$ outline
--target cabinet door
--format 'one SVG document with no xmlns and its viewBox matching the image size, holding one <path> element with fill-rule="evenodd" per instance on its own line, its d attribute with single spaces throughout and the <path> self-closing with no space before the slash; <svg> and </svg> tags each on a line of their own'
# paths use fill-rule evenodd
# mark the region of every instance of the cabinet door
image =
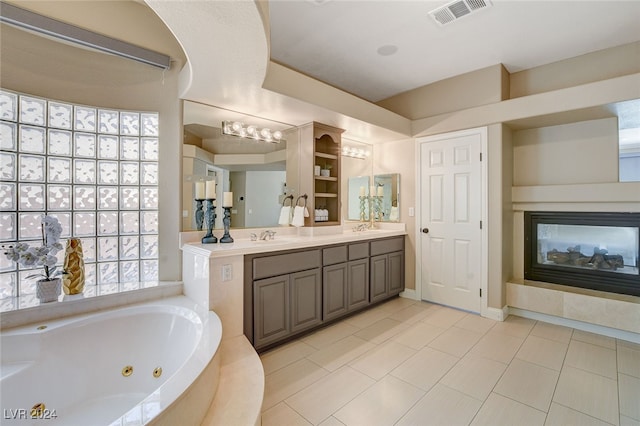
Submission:
<svg viewBox="0 0 640 426">
<path fill-rule="evenodd" d="M 290 284 L 289 275 L 285 275 L 266 279 L 254 281 L 254 346 L 257 348 L 276 341 L 285 337 L 290 334 Z"/>
<path fill-rule="evenodd" d="M 322 282 L 320 269 L 315 269 L 311 270 L 290 274 L 291 295 L 291 331 L 292 333 L 312 327 L 322 322 Z"/>
<path fill-rule="evenodd" d="M 404 256 L 403 252 L 397 252 L 388 254 L 389 284 L 389 295 L 395 295 L 399 293 L 404 290 Z"/>
<path fill-rule="evenodd" d="M 370 299 L 371 303 L 377 302 L 386 298 L 388 293 L 388 256 L 384 254 L 372 257 L 371 256 L 370 281 L 371 284 L 370 289 Z"/>
<path fill-rule="evenodd" d="M 323 267 L 323 319 L 328 320 L 342 316 L 347 313 L 347 284 L 348 280 L 347 273 L 347 262 L 334 265 Z"/>
<path fill-rule="evenodd" d="M 369 304 L 369 259 L 366 258 L 349 262 L 347 268 L 347 308 L 349 312 L 366 306 Z"/>
</svg>

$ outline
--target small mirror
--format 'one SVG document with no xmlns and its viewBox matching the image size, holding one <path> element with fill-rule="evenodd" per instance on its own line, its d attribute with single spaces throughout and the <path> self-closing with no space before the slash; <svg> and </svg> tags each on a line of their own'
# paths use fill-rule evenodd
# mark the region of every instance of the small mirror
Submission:
<svg viewBox="0 0 640 426">
<path fill-rule="evenodd" d="M 380 197 L 375 200 L 375 208 L 377 209 L 376 216 L 380 221 L 397 222 L 400 220 L 399 213 L 400 175 L 396 173 L 392 174 L 374 175 L 374 186 L 376 189 L 376 195 Z"/>
<path fill-rule="evenodd" d="M 369 203 L 366 197 L 368 194 L 370 183 L 370 176 L 356 176 L 354 177 L 349 177 L 348 182 L 348 214 L 347 216 L 348 220 L 365 221 L 369 219 Z"/>
</svg>

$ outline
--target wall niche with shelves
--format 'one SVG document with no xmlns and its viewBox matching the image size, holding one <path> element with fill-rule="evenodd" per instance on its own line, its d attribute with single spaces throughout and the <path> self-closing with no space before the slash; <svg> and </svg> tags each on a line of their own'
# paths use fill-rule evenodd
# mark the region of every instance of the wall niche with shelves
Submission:
<svg viewBox="0 0 640 426">
<path fill-rule="evenodd" d="M 307 161 L 308 167 L 303 168 L 308 171 L 302 180 L 305 186 L 304 191 L 309 195 L 307 205 L 310 215 L 305 220 L 305 226 L 318 226 L 341 225 L 341 135 L 345 130 L 315 122 L 302 127 L 301 140 L 306 147 L 306 141 L 312 141 L 310 154 Z M 302 160 L 303 165 L 306 160 Z"/>
</svg>

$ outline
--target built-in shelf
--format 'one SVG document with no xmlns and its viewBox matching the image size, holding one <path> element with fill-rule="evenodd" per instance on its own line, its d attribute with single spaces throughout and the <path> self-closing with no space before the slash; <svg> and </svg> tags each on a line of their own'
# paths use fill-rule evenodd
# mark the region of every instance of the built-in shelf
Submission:
<svg viewBox="0 0 640 426">
<path fill-rule="evenodd" d="M 321 221 L 315 221 L 316 215 L 312 213 L 305 223 L 314 226 L 340 225 L 340 189 L 341 135 L 344 130 L 314 122 L 312 126 L 313 142 L 313 166 L 319 166 L 323 169 L 330 169 L 330 176 L 314 176 L 309 182 L 312 187 L 313 198 L 309 205 L 314 211 L 323 210 L 325 214 L 317 216 L 329 220 Z"/>
<path fill-rule="evenodd" d="M 339 157 L 337 155 L 321 152 L 315 152 L 315 156 L 320 158 L 331 159 L 335 160 Z"/>
</svg>

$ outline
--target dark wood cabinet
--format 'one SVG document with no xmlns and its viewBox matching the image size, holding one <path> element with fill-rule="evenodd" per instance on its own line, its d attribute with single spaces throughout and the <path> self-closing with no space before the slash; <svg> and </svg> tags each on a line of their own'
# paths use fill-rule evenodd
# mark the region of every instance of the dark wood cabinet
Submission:
<svg viewBox="0 0 640 426">
<path fill-rule="evenodd" d="M 254 301 L 253 305 L 255 310 L 253 330 L 254 330 L 254 346 L 258 347 L 265 346 L 288 336 L 291 332 L 290 319 L 290 280 L 288 275 L 259 280 L 254 282 Z"/>
<path fill-rule="evenodd" d="M 399 294 L 404 288 L 404 236 L 353 243 L 347 243 L 309 249 L 283 251 L 245 256 L 244 325 L 245 334 L 257 350 L 267 349 L 294 336 L 363 309 L 371 305 Z"/>
<path fill-rule="evenodd" d="M 387 288 L 388 282 L 388 257 L 386 254 L 372 257 L 370 262 L 371 264 L 371 274 L 370 279 L 371 285 L 370 302 L 374 303 L 387 298 L 388 292 Z"/>
<path fill-rule="evenodd" d="M 294 333 L 316 326 L 322 322 L 322 281 L 320 269 L 311 270 L 290 274 L 290 286 L 291 294 L 290 298 L 291 332 Z"/>
<path fill-rule="evenodd" d="M 369 303 L 369 259 L 365 258 L 348 262 L 347 269 L 347 279 L 348 283 L 347 292 L 347 311 L 350 312 L 366 307 Z"/>
<path fill-rule="evenodd" d="M 376 241 L 371 243 L 371 275 L 370 279 L 371 283 L 371 291 L 370 300 L 372 304 L 398 294 L 404 289 L 404 237 L 400 237 Z"/>
<path fill-rule="evenodd" d="M 348 309 L 348 284 L 347 263 L 341 263 L 336 265 L 326 266 L 323 269 L 323 318 L 325 321 L 340 317 L 347 313 Z"/>
</svg>

